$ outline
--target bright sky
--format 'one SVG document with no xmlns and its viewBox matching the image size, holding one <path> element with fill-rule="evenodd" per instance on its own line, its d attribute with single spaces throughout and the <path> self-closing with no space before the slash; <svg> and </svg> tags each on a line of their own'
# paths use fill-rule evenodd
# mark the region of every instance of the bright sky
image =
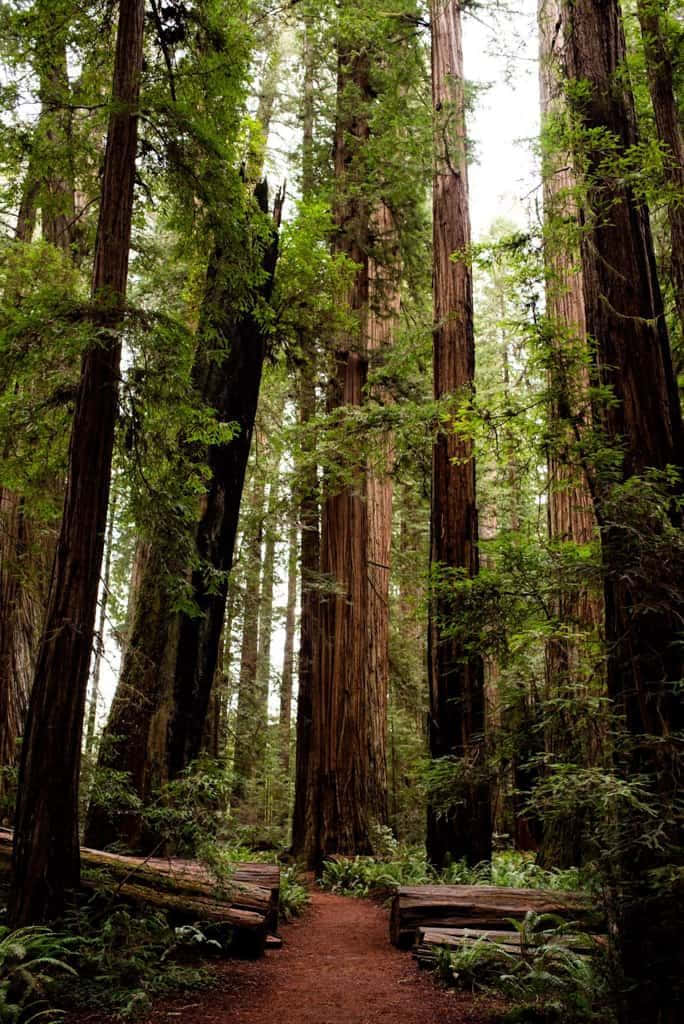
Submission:
<svg viewBox="0 0 684 1024">
<path fill-rule="evenodd" d="M 527 207 L 534 202 L 539 178 L 530 144 L 539 132 L 539 108 L 536 21 L 536 0 L 518 0 L 519 13 L 506 18 L 497 26 L 492 17 L 483 12 L 480 21 L 471 16 L 464 21 L 464 62 L 466 80 L 475 83 L 491 83 L 491 87 L 478 96 L 475 109 L 468 123 L 468 133 L 474 146 L 476 163 L 471 165 L 469 178 L 472 232 L 475 240 L 488 231 L 493 221 L 500 217 L 513 220 L 522 227 L 527 223 Z"/>
</svg>

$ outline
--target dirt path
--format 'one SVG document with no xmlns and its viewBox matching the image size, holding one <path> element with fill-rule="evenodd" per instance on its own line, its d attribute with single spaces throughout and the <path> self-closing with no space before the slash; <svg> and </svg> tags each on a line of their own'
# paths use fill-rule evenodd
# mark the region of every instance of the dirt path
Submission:
<svg viewBox="0 0 684 1024">
<path fill-rule="evenodd" d="M 386 912 L 371 902 L 314 892 L 312 906 L 304 918 L 283 928 L 284 948 L 257 962 L 228 962 L 217 967 L 217 986 L 206 992 L 187 994 L 177 1001 L 159 1006 L 146 1020 L 145 1024 L 170 1024 L 176 1020 L 186 1024 L 484 1024 L 491 1019 L 492 1007 L 468 997 L 439 989 L 430 978 L 417 970 L 410 955 L 396 950 L 389 944 Z"/>
</svg>

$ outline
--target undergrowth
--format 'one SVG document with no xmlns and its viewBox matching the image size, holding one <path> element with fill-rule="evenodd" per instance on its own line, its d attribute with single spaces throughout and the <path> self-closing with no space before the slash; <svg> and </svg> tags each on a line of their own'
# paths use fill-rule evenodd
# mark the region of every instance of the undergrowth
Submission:
<svg viewBox="0 0 684 1024">
<path fill-rule="evenodd" d="M 321 886 L 333 892 L 361 897 L 383 898 L 398 886 L 429 884 L 484 884 L 520 888 L 544 888 L 572 891 L 584 888 L 586 881 L 576 868 L 546 870 L 535 864 L 533 854 L 510 851 L 495 853 L 491 862 L 486 862 L 470 868 L 464 861 L 455 862 L 439 873 L 429 864 L 424 849 L 397 844 L 387 851 L 384 858 L 361 856 L 329 860 L 325 862 L 320 882 Z"/>
<path fill-rule="evenodd" d="M 522 922 L 510 922 L 520 937 L 520 956 L 496 943 L 481 938 L 457 951 L 435 948 L 435 970 L 442 981 L 461 990 L 503 995 L 514 1004 L 501 1018 L 501 1024 L 606 1024 L 612 1022 L 608 964 L 605 950 L 589 936 L 569 932 L 572 926 L 551 914 L 536 915 L 530 911 Z"/>
</svg>

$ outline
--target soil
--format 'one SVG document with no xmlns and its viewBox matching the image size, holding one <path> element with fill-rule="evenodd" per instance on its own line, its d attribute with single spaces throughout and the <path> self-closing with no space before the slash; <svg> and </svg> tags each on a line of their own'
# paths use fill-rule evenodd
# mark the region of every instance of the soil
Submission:
<svg viewBox="0 0 684 1024">
<path fill-rule="evenodd" d="M 431 976 L 418 970 L 410 954 L 396 950 L 389 944 L 387 912 L 369 901 L 313 892 L 311 906 L 304 917 L 282 928 L 283 949 L 268 952 L 263 960 L 252 962 L 229 961 L 216 965 L 216 983 L 210 990 L 190 993 L 159 1005 L 145 1018 L 143 1024 L 335 1024 L 491 1024 L 497 1007 L 494 1003 L 437 987 Z M 102 1017 L 90 1015 L 78 1019 L 83 1024 L 108 1024 Z"/>
</svg>

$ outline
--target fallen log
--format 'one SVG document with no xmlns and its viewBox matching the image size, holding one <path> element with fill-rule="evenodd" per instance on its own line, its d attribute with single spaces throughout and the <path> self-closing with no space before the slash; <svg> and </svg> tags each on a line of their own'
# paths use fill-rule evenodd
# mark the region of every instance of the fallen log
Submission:
<svg viewBox="0 0 684 1024">
<path fill-rule="evenodd" d="M 492 886 L 449 886 L 428 885 L 413 887 L 400 887 L 393 898 L 390 919 L 390 938 L 395 947 L 408 948 L 414 944 L 419 927 L 504 930 L 511 919 L 521 921 L 528 912 L 555 914 L 567 920 L 577 921 L 581 930 L 594 931 L 602 927 L 589 901 L 584 897 L 575 893 L 546 890 L 516 889 Z"/>
<path fill-rule="evenodd" d="M 420 927 L 417 931 L 416 943 L 413 954 L 419 965 L 426 968 L 433 968 L 437 960 L 437 950 L 446 949 L 453 953 L 484 943 L 491 944 L 505 956 L 520 957 L 530 952 L 533 947 L 526 943 L 520 933 L 515 931 Z M 541 944 L 556 945 L 583 955 L 589 955 L 595 951 L 597 947 L 605 942 L 605 936 L 590 937 L 569 933 L 549 936 L 538 935 Z"/>
<path fill-rule="evenodd" d="M 276 865 L 239 864 L 227 882 L 219 882 L 206 867 L 195 862 L 170 858 L 140 858 L 81 848 L 82 887 L 92 892 L 113 886 L 115 894 L 125 900 L 165 910 L 176 920 L 207 922 L 224 941 L 232 937 L 231 948 L 244 955 L 257 956 L 263 953 L 268 933 L 278 931 L 279 870 Z M 13 837 L 11 830 L 0 829 L 0 870 L 11 867 Z M 255 884 L 254 879 L 268 884 Z"/>
</svg>

